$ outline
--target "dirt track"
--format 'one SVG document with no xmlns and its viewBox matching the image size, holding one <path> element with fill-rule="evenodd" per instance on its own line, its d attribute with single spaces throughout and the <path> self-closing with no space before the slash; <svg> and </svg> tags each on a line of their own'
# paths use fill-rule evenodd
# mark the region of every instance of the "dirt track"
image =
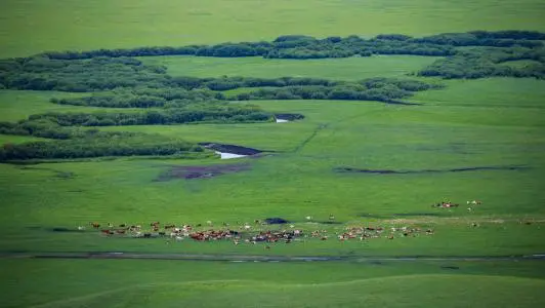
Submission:
<svg viewBox="0 0 545 308">
<path fill-rule="evenodd" d="M 261 256 L 239 255 L 212 255 L 190 254 L 164 254 L 121 252 L 79 252 L 75 253 L 65 252 L 49 252 L 45 253 L 23 252 L 0 252 L 0 258 L 45 259 L 136 259 L 159 260 L 211 261 L 252 262 L 302 262 L 325 261 L 366 262 L 382 262 L 397 261 L 406 262 L 429 261 L 479 261 L 484 262 L 538 260 L 545 261 L 545 254 L 540 254 L 509 256 L 459 256 L 445 257 L 423 256 L 390 257 L 386 256 L 382 257 L 353 257 L 303 256 L 298 257 L 278 256 Z"/>
</svg>

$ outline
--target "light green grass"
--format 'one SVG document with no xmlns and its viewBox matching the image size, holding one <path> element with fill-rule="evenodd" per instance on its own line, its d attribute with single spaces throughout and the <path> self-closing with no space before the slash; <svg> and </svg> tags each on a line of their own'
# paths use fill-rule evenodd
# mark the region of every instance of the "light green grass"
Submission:
<svg viewBox="0 0 545 308">
<path fill-rule="evenodd" d="M 376 77 L 402 77 L 407 78 L 407 74 L 415 72 L 435 61 L 437 57 L 403 56 L 389 56 L 357 57 L 340 59 L 298 60 L 272 59 L 265 59 L 261 57 L 233 58 L 216 58 L 185 56 L 166 56 L 164 57 L 145 57 L 139 58 L 146 63 L 167 66 L 169 75 L 180 76 L 212 77 L 231 76 L 236 76 L 270 78 L 275 78 L 287 76 L 294 77 L 306 77 L 349 80 L 358 80 Z"/>
<path fill-rule="evenodd" d="M 40 138 L 29 136 L 22 136 L 6 135 L 0 134 L 0 146 L 6 144 L 16 144 L 28 142 L 37 141 L 45 141 L 49 139 Z"/>
<path fill-rule="evenodd" d="M 88 93 L 73 93 L 49 91 L 30 91 L 8 90 L 0 90 L 0 121 L 16 122 L 17 121 L 27 119 L 30 115 L 49 112 L 86 112 L 108 111 L 113 112 L 118 111 L 125 112 L 138 110 L 130 108 L 110 108 L 88 107 L 64 105 L 55 104 L 50 102 L 50 98 L 64 98 L 88 96 Z"/>
<path fill-rule="evenodd" d="M 519 1 L 497 0 L 478 1 L 420 0 L 408 2 L 403 0 L 301 0 L 254 1 L 240 0 L 233 1 L 213 0 L 209 1 L 191 0 L 178 1 L 170 0 L 144 0 L 136 2 L 131 0 L 102 1 L 92 0 L 83 2 L 65 0 L 52 2 L 47 0 L 4 0 L 0 5 L 0 57 L 23 56 L 47 50 L 77 50 L 164 45 L 176 46 L 197 43 L 218 43 L 228 41 L 243 41 L 270 40 L 280 35 L 291 34 L 304 34 L 322 37 L 333 35 L 358 35 L 369 36 L 385 33 L 400 33 L 416 35 L 423 35 L 455 31 L 520 29 L 545 31 L 545 26 L 541 19 L 545 9 L 541 0 L 523 0 Z"/>
<path fill-rule="evenodd" d="M 158 305 L 165 307 L 199 307 L 228 307 L 233 304 L 239 307 L 302 307 L 307 306 L 318 307 L 327 303 L 330 307 L 354 305 L 360 307 L 357 303 L 373 303 L 377 306 L 392 306 L 397 307 L 401 304 L 418 307 L 437 302 L 442 306 L 453 307 L 466 306 L 478 301 L 480 307 L 528 306 L 541 304 L 543 297 L 539 291 L 545 280 L 531 278 L 543 278 L 543 264 L 536 262 L 449 262 L 385 263 L 381 264 L 319 263 L 252 263 L 200 262 L 115 260 L 4 260 L 0 274 L 2 288 L 12 290 L 3 294 L 3 307 L 29 307 L 39 305 L 43 307 L 73 307 L 101 305 L 107 303 L 111 307 Z M 440 267 L 447 266 L 458 266 L 460 270 L 445 270 Z"/>
<path fill-rule="evenodd" d="M 506 107 L 499 110 L 507 110 L 507 107 L 520 108 L 524 108 L 545 109 L 545 103 L 543 99 L 545 95 L 545 81 L 526 78 L 525 79 L 503 78 L 487 78 L 489 79 L 469 80 L 457 80 L 441 81 L 446 87 L 438 91 L 426 91 L 417 93 L 410 101 L 422 103 L 427 105 L 442 106 L 462 106 L 485 107 L 495 108 L 498 107 Z"/>
<path fill-rule="evenodd" d="M 132 307 L 135 302 L 142 307 L 179 307 L 179 305 L 195 307 L 359 307 L 363 304 L 384 307 L 400 307 L 400 302 L 405 307 L 422 307 L 422 304 L 445 307 L 457 307 L 471 305 L 477 301 L 480 307 L 527 307 L 531 305 L 538 307 L 545 304 L 545 299 L 541 291 L 545 284 L 542 280 L 518 278 L 510 278 L 439 275 L 417 275 L 405 277 L 392 277 L 349 282 L 305 285 L 293 285 L 282 283 L 275 284 L 249 281 L 222 281 L 197 283 L 151 284 L 146 286 L 133 288 L 124 288 L 115 292 L 108 292 L 45 305 L 40 307 L 86 307 L 98 305 L 102 303 L 115 303 L 113 307 Z"/>
<path fill-rule="evenodd" d="M 452 212 L 439 212 L 449 217 L 463 217 L 460 225 L 439 219 L 434 225 L 442 231 L 433 237 L 409 242 L 379 240 L 363 247 L 358 243 L 341 246 L 337 242 L 275 248 L 273 254 L 368 254 L 381 255 L 434 254 L 500 254 L 542 252 L 545 248 L 539 240 L 544 231 L 537 226 L 526 228 L 516 223 L 518 219 L 543 219 L 545 194 L 541 188 L 545 174 L 543 155 L 545 144 L 540 96 L 526 93 L 540 93 L 541 82 L 515 86 L 522 81 L 510 79 L 494 79 L 477 82 L 479 86 L 462 82 L 432 93 L 442 99 L 439 103 L 431 97 L 418 97 L 423 106 L 394 106 L 371 102 L 329 101 L 261 101 L 256 103 L 271 111 L 304 113 L 307 117 L 302 121 L 278 124 L 144 126 L 118 127 L 103 129 L 153 132 L 195 141 L 222 142 L 284 152 L 273 156 L 249 160 L 251 170 L 210 179 L 155 182 L 156 177 L 172 165 L 210 165 L 212 161 L 152 161 L 148 160 L 68 163 L 30 167 L 1 166 L 0 183 L 2 194 L 8 196 L 3 222 L 5 239 L 1 242 L 4 249 L 66 249 L 94 250 L 171 251 L 162 240 L 148 243 L 104 239 L 94 234 L 61 234 L 27 230 L 24 226 L 76 226 L 93 220 L 117 223 L 147 223 L 152 220 L 179 223 L 201 223 L 208 220 L 232 223 L 277 216 L 300 222 L 308 215 L 324 221 L 333 212 L 341 222 L 369 223 L 369 219 L 360 216 L 369 214 L 387 217 L 401 213 L 438 213 L 430 208 L 430 204 L 449 199 L 461 203 L 474 199 L 482 199 L 485 205 L 469 212 L 463 207 Z M 393 175 L 335 173 L 335 167 L 402 170 L 443 169 L 481 166 L 525 166 L 525 170 L 492 170 L 452 173 Z M 240 250 L 230 243 L 206 245 L 184 243 L 173 250 L 214 253 L 235 253 Z M 476 230 L 467 227 L 471 220 L 505 219 L 512 222 Z M 262 247 L 241 250 L 251 254 L 265 254 Z M 56 177 L 59 172 L 72 172 L 75 176 L 69 179 Z M 24 215 L 17 215 L 22 203 L 32 210 Z M 520 97 L 521 106 L 511 106 L 512 98 Z M 502 90 L 504 95 L 487 95 Z"/>
</svg>

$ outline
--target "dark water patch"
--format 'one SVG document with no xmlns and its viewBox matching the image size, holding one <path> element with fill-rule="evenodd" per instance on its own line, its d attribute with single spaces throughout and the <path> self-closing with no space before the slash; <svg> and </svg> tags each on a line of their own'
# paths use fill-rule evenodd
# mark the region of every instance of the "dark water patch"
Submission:
<svg viewBox="0 0 545 308">
<path fill-rule="evenodd" d="M 457 266 L 441 266 L 442 269 L 457 270 L 458 270 L 461 268 Z"/>
<path fill-rule="evenodd" d="M 467 167 L 447 169 L 433 169 L 411 170 L 399 170 L 377 169 L 363 169 L 348 167 L 337 167 L 333 169 L 334 172 L 343 173 L 356 173 L 379 174 L 415 174 L 438 173 L 453 173 L 457 172 L 480 171 L 517 171 L 530 169 L 531 168 L 520 166 L 479 166 L 475 167 Z"/>
<path fill-rule="evenodd" d="M 225 144 L 214 143 L 207 142 L 203 142 L 198 144 L 206 148 L 214 150 L 219 152 L 230 153 L 240 155 L 254 155 L 266 152 L 275 152 L 273 151 L 267 151 L 261 150 L 245 147 L 235 145 Z"/>
<path fill-rule="evenodd" d="M 272 218 L 266 218 L 264 221 L 265 223 L 270 224 L 286 224 L 290 222 L 290 221 L 287 220 L 279 217 L 276 217 Z"/>
<path fill-rule="evenodd" d="M 248 163 L 239 163 L 237 164 L 214 165 L 200 166 L 173 166 L 169 169 L 162 173 L 158 177 L 155 181 L 167 181 L 175 179 L 187 179 L 185 180 L 197 179 L 210 178 L 226 174 L 232 173 L 236 173 L 249 170 L 251 169 L 251 165 Z"/>
<path fill-rule="evenodd" d="M 275 114 L 275 118 L 281 120 L 293 121 L 297 120 L 301 120 L 305 118 L 305 116 L 301 114 L 291 113 L 281 113 L 279 114 Z"/>
<path fill-rule="evenodd" d="M 54 227 L 52 228 L 48 228 L 45 230 L 52 232 L 68 232 L 73 233 L 71 232 L 78 233 L 85 232 L 82 230 L 72 229 L 64 227 Z"/>
</svg>

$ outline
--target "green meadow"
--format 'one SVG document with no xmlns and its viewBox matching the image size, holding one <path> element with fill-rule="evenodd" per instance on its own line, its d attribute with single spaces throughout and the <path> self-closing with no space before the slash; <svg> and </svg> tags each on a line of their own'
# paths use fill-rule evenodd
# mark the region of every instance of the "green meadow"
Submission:
<svg viewBox="0 0 545 308">
<path fill-rule="evenodd" d="M 228 76 L 236 76 L 270 78 L 275 78 L 287 76 L 300 77 L 308 77 L 347 80 L 358 80 L 376 77 L 403 77 L 435 61 L 437 57 L 401 56 L 379 56 L 371 58 L 317 59 L 311 59 L 303 61 L 298 61 L 278 59 L 264 59 L 259 57 L 239 58 L 209 58 L 185 56 L 166 56 L 164 57 L 141 57 L 144 63 L 166 66 L 169 74 L 175 76 L 215 77 Z"/>
<path fill-rule="evenodd" d="M 369 36 L 386 33 L 402 33 L 412 35 L 425 35 L 455 31 L 520 29 L 531 30 L 545 30 L 542 20 L 543 4 L 541 0 L 523 0 L 515 2 L 504 0 L 469 1 L 423 0 L 408 2 L 400 0 L 307 0 L 294 2 L 289 0 L 269 1 L 253 1 L 243 0 L 231 1 L 213 0 L 209 1 L 189 0 L 181 1 L 165 0 L 157 1 L 145 0 L 136 2 L 128 0 L 104 1 L 94 0 L 82 2 L 65 0 L 57 1 L 54 7 L 48 0 L 3 0 L 0 16 L 0 35 L 1 57 L 24 56 L 48 50 L 81 50 L 146 46 L 172 46 L 233 41 L 269 40 L 283 34 L 303 34 L 321 37 L 332 35 L 355 35 Z"/>
<path fill-rule="evenodd" d="M 415 264 L 393 262 L 377 264 L 365 263 L 255 263 L 151 261 L 57 260 L 5 260 L 6 269 L 0 275 L 5 282 L 17 283 L 18 288 L 3 296 L 3 304 L 7 307 L 84 307 L 106 304 L 112 307 L 126 307 L 132 305 L 151 307 L 158 304 L 164 307 L 190 306 L 195 307 L 301 307 L 361 307 L 362 302 L 384 307 L 420 307 L 424 305 L 440 305 L 446 307 L 472 306 L 476 303 L 483 307 L 511 306 L 516 307 L 541 306 L 544 300 L 540 293 L 543 286 L 542 274 L 544 269 L 541 262 L 493 262 L 489 263 L 459 262 L 422 262 Z M 31 275 L 35 279 L 15 280 L 22 275 Z M 35 285 L 42 285 L 36 291 Z M 460 268 L 454 270 L 445 267 Z"/>
<path fill-rule="evenodd" d="M 136 57 L 145 64 L 163 66 L 171 77 L 304 77 L 353 82 L 374 77 L 409 79 L 443 86 L 401 99 L 410 106 L 374 101 L 306 99 L 302 100 L 271 99 L 227 102 L 232 107 L 255 105 L 268 113 L 304 114 L 304 119 L 282 123 L 269 122 L 245 123 L 195 123 L 172 125 L 119 125 L 76 128 L 88 132 L 150 134 L 172 142 L 210 142 L 242 146 L 267 151 L 261 155 L 228 160 L 196 155 L 191 157 L 131 156 L 0 163 L 0 307 L 442 307 L 544 307 L 545 263 L 541 260 L 493 260 L 497 257 L 541 255 L 545 254 L 545 99 L 545 81 L 534 78 L 439 79 L 434 77 L 417 77 L 415 73 L 441 57 L 405 55 L 375 55 L 362 57 L 296 60 L 255 57 L 228 58 L 184 56 Z M 418 36 L 478 30 L 545 30 L 543 1 L 351 0 L 254 1 L 248 0 L 73 1 L 5 0 L 0 3 L 0 58 L 23 57 L 46 51 L 86 50 L 272 40 L 281 35 L 298 34 L 318 37 L 358 35 L 364 37 L 396 33 Z M 190 224 L 198 231 L 226 225 L 239 231 L 241 225 L 276 216 L 289 220 L 294 229 L 327 233 L 329 240 L 310 237 L 288 243 L 252 243 L 177 241 L 165 237 L 145 239 L 103 235 L 88 223 L 140 225 L 148 233 L 151 222 Z M 109 108 L 55 104 L 50 99 L 87 97 L 90 93 L 5 89 L 0 77 L 0 122 L 15 123 L 43 113 L 139 113 L 142 108 Z M 307 256 L 340 257 L 346 261 L 306 262 L 225 262 L 221 261 L 16 259 L 17 254 L 46 252 L 109 252 L 235 256 Z M 384 226 L 384 236 L 362 240 L 336 240 L 348 227 Z M 0 144 L 3 148 L 59 140 L 0 132 Z M 179 168 L 211 169 L 229 166 L 233 169 L 207 178 L 187 178 L 172 175 Z M 393 227 L 432 229 L 431 235 L 385 237 Z M 221 92 L 228 98 L 254 90 L 246 86 Z M 255 225 L 253 230 L 289 230 L 289 225 Z M 522 60 L 501 64 L 520 69 L 539 62 Z M 431 207 L 444 200 L 461 204 L 454 209 Z M 399 257 L 429 257 L 437 260 L 391 261 Z M 462 260 L 466 257 L 483 257 L 481 261 Z M 481 200 L 479 205 L 465 204 L 470 200 Z M 87 230 L 75 232 L 80 225 Z"/>
</svg>

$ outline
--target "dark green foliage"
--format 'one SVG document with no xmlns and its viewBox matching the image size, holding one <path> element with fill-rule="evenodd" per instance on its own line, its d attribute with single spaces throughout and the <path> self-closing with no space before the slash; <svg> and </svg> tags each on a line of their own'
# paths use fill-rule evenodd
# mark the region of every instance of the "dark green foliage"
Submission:
<svg viewBox="0 0 545 308">
<path fill-rule="evenodd" d="M 206 102 L 212 102 L 218 99 L 224 99 L 223 94 L 205 89 L 188 90 L 177 88 L 133 88 L 135 89 L 126 88 L 104 93 L 97 93 L 88 97 L 74 98 L 52 99 L 51 102 L 64 105 L 87 106 L 122 108 L 150 108 L 154 107 L 163 108 L 179 108 L 201 103 Z"/>
<path fill-rule="evenodd" d="M 256 90 L 251 92 L 238 94 L 235 98 L 239 100 L 260 100 L 264 99 L 291 100 L 319 99 L 342 100 L 364 100 L 379 101 L 393 103 L 399 103 L 399 99 L 406 98 L 412 95 L 412 92 L 425 90 L 440 87 L 414 80 L 407 80 L 383 78 L 374 78 L 355 82 L 339 82 L 329 85 L 295 86 L 287 86 L 279 88 L 268 88 Z"/>
<path fill-rule="evenodd" d="M 106 58 L 102 57 L 84 61 L 52 60 L 45 57 L 32 57 L 34 58 L 0 60 L 0 83 L 4 84 L 6 88 L 26 90 L 50 90 L 80 92 L 87 92 L 112 89 L 119 87 L 133 87 L 144 84 L 148 87 L 163 87 L 169 83 L 169 78 L 166 74 L 166 69 L 162 67 L 144 65 L 138 60 L 131 58 Z"/>
<path fill-rule="evenodd" d="M 180 47 L 145 47 L 130 49 L 100 50 L 81 52 L 49 52 L 42 55 L 51 59 L 64 60 L 89 59 L 99 57 L 125 57 L 148 56 L 181 55 L 191 55 L 213 57 L 241 57 L 262 56 L 268 58 L 304 59 L 319 58 L 330 58 L 349 57 L 355 55 L 368 56 L 372 54 L 400 54 L 438 56 L 447 56 L 455 53 L 454 47 L 461 46 L 490 46 L 501 47 L 522 46 L 531 48 L 543 45 L 539 40 L 545 40 L 545 33 L 530 31 L 499 31 L 495 32 L 475 31 L 467 33 L 448 33 L 419 38 L 398 34 L 391 34 L 379 35 L 372 39 L 366 40 L 353 35 L 345 38 L 337 37 L 331 37 L 320 39 L 302 35 L 292 35 L 280 36 L 272 42 L 254 42 L 226 43 L 215 45 L 196 45 Z"/>
<path fill-rule="evenodd" d="M 455 56 L 439 60 L 420 71 L 418 75 L 425 76 L 438 76 L 449 79 L 460 78 L 474 79 L 494 76 L 515 77 L 532 77 L 541 79 L 545 78 L 545 48 L 537 48 L 533 49 L 517 47 L 500 49 L 495 48 L 479 49 L 472 50 L 459 53 Z M 504 64 L 510 61 L 515 61 L 518 60 L 531 60 L 536 61 L 532 64 L 517 69 Z"/>
<path fill-rule="evenodd" d="M 53 122 L 46 120 L 42 120 L 40 121 L 22 121 L 18 123 L 0 122 L 0 134 L 15 135 L 31 136 L 55 139 L 67 139 L 73 137 L 77 135 L 77 131 L 72 128 L 64 127 L 60 127 Z"/>
<path fill-rule="evenodd" d="M 198 122 L 246 122 L 267 121 L 272 119 L 272 115 L 264 112 L 253 106 L 243 106 L 245 107 L 222 105 L 198 105 L 193 108 L 153 110 L 138 112 L 119 113 L 109 112 L 85 113 L 46 113 L 33 115 L 29 117 L 29 122 L 49 122 L 59 126 L 107 126 L 130 125 L 157 125 L 178 124 Z"/>
<path fill-rule="evenodd" d="M 0 161 L 35 159 L 65 159 L 113 156 L 172 155 L 185 152 L 202 152 L 204 151 L 200 146 L 181 141 L 171 140 L 159 135 L 148 135 L 139 133 L 117 132 L 99 132 L 90 130 L 79 138 L 65 140 L 41 142 L 33 142 L 17 145 L 7 144 L 0 147 Z"/>
</svg>

